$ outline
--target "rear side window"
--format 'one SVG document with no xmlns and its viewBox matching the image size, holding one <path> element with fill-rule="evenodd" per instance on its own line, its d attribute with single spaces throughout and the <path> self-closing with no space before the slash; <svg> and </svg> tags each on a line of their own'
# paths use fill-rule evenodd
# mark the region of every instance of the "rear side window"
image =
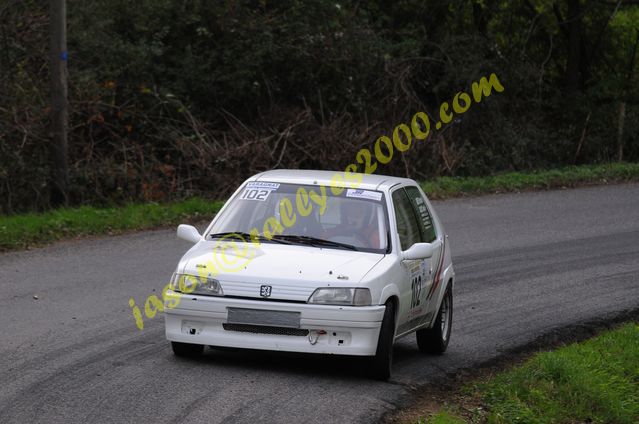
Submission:
<svg viewBox="0 0 639 424">
<path fill-rule="evenodd" d="M 436 239 L 436 234 L 432 218 L 422 195 L 418 188 L 413 186 L 405 187 L 405 188 L 418 220 L 421 233 L 421 241 L 430 243 Z"/>
<path fill-rule="evenodd" d="M 395 214 L 398 234 L 400 239 L 401 249 L 406 250 L 416 243 L 420 242 L 421 235 L 418 223 L 410 201 L 403 189 L 398 189 L 392 193 L 392 198 Z"/>
</svg>

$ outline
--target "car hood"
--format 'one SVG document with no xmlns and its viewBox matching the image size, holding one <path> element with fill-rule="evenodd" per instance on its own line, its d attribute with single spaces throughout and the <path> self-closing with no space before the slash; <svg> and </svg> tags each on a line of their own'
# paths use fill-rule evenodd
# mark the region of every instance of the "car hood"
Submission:
<svg viewBox="0 0 639 424">
<path fill-rule="evenodd" d="M 271 298 L 278 299 L 306 301 L 317 287 L 342 286 L 356 286 L 364 277 L 385 255 L 381 254 L 295 245 L 286 245 L 267 243 L 262 243 L 258 246 L 248 243 L 217 243 L 209 241 L 202 241 L 195 246 L 181 259 L 180 272 L 197 275 L 209 275 L 219 280 L 225 295 L 260 298 L 260 285 L 272 285 Z"/>
</svg>

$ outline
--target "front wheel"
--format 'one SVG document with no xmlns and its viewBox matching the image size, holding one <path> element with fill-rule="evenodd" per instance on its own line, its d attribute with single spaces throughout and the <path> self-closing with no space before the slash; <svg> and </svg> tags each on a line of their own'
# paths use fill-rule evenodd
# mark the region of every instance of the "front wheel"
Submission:
<svg viewBox="0 0 639 424">
<path fill-rule="evenodd" d="M 378 340 L 376 355 L 371 358 L 369 372 L 370 377 L 380 380 L 386 380 L 390 377 L 392 364 L 394 335 L 395 327 L 395 319 L 394 302 L 387 302 Z"/>
<path fill-rule="evenodd" d="M 176 356 L 183 357 L 194 357 L 200 355 L 203 351 L 205 345 L 192 344 L 177 342 L 171 342 L 173 352 Z"/>
<path fill-rule="evenodd" d="M 430 353 L 441 354 L 445 352 L 449 343 L 451 331 L 453 311 L 453 298 L 451 285 L 449 285 L 445 293 L 440 306 L 438 314 L 433 327 L 416 331 L 416 335 L 418 347 L 421 352 Z"/>
</svg>

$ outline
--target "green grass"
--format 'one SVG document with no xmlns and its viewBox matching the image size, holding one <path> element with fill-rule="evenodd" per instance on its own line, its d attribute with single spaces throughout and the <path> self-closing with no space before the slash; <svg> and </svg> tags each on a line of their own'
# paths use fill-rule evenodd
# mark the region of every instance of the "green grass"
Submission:
<svg viewBox="0 0 639 424">
<path fill-rule="evenodd" d="M 131 204 L 123 207 L 107 208 L 86 207 L 57 209 L 43 214 L 29 214 L 10 216 L 0 216 L 0 251 L 43 245 L 56 240 L 77 236 L 107 234 L 131 230 L 139 230 L 175 224 L 187 219 L 198 218 L 209 219 L 222 207 L 223 201 L 209 201 L 197 198 L 169 204 Z M 467 194 L 475 194 L 566 187 L 587 184 L 639 180 L 639 164 L 631 163 L 619 163 L 606 165 L 591 165 L 528 173 L 509 173 L 486 177 L 442 177 L 421 184 L 425 191 L 431 198 L 445 198 Z"/>
<path fill-rule="evenodd" d="M 433 415 L 426 419 L 420 418 L 417 422 L 417 424 L 465 424 L 464 420 L 450 413 L 445 411 L 441 411 Z"/>
<path fill-rule="evenodd" d="M 587 341 L 567 346 L 554 351 L 537 354 L 524 365 L 499 375 L 481 387 L 490 414 L 488 418 L 488 423 L 570 423 L 574 422 L 639 423 L 639 324 L 632 323 L 615 330 L 609 331 Z"/>
<path fill-rule="evenodd" d="M 607 331 L 587 341 L 573 344 L 551 351 L 536 354 L 522 365 L 500 373 L 485 381 L 481 381 L 464 389 L 473 397 L 479 399 L 485 412 L 479 421 L 498 424 L 523 423 L 605 423 L 634 424 L 639 422 L 639 324 L 631 323 L 614 330 Z M 456 417 L 444 411 L 431 417 L 424 422 L 449 422 Z"/>
<path fill-rule="evenodd" d="M 525 173 L 521 172 L 506 173 L 485 177 L 440 177 L 434 180 L 421 183 L 422 188 L 430 197 L 442 199 L 467 194 L 480 194 L 500 192 L 506 192 L 571 187 L 582 185 L 639 180 L 639 163 L 612 163 L 614 164 L 573 166 L 559 169 Z"/>
<path fill-rule="evenodd" d="M 9 216 L 0 216 L 0 250 L 7 250 L 23 248 L 35 245 L 42 245 L 55 240 L 77 236 L 115 233 L 130 230 L 139 230 L 180 223 L 184 220 L 198 218 L 209 219 L 220 209 L 224 202 L 220 201 L 210 201 L 199 198 L 194 198 L 180 202 L 167 204 L 148 203 L 144 204 L 130 204 L 122 207 L 106 208 L 98 208 L 86 206 L 75 208 L 63 208 L 40 214 L 29 214 Z"/>
</svg>

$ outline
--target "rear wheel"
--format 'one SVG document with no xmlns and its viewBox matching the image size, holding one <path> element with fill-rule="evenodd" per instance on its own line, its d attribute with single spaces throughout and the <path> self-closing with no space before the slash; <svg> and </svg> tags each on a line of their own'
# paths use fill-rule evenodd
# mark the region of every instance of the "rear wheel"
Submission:
<svg viewBox="0 0 639 424">
<path fill-rule="evenodd" d="M 381 380 L 386 380 L 390 377 L 392 364 L 393 352 L 393 346 L 395 326 L 395 309 L 393 301 L 387 302 L 378 340 L 376 355 L 371 358 L 370 364 L 369 375 L 373 378 Z"/>
<path fill-rule="evenodd" d="M 451 285 L 449 285 L 445 293 L 440 306 L 436 320 L 432 328 L 419 330 L 416 333 L 418 347 L 421 352 L 440 354 L 445 352 L 449 342 L 451 331 L 453 311 L 453 298 Z"/>
<path fill-rule="evenodd" d="M 171 342 L 173 352 L 176 356 L 183 357 L 194 357 L 200 355 L 203 351 L 205 345 L 192 344 L 177 342 Z"/>
</svg>

